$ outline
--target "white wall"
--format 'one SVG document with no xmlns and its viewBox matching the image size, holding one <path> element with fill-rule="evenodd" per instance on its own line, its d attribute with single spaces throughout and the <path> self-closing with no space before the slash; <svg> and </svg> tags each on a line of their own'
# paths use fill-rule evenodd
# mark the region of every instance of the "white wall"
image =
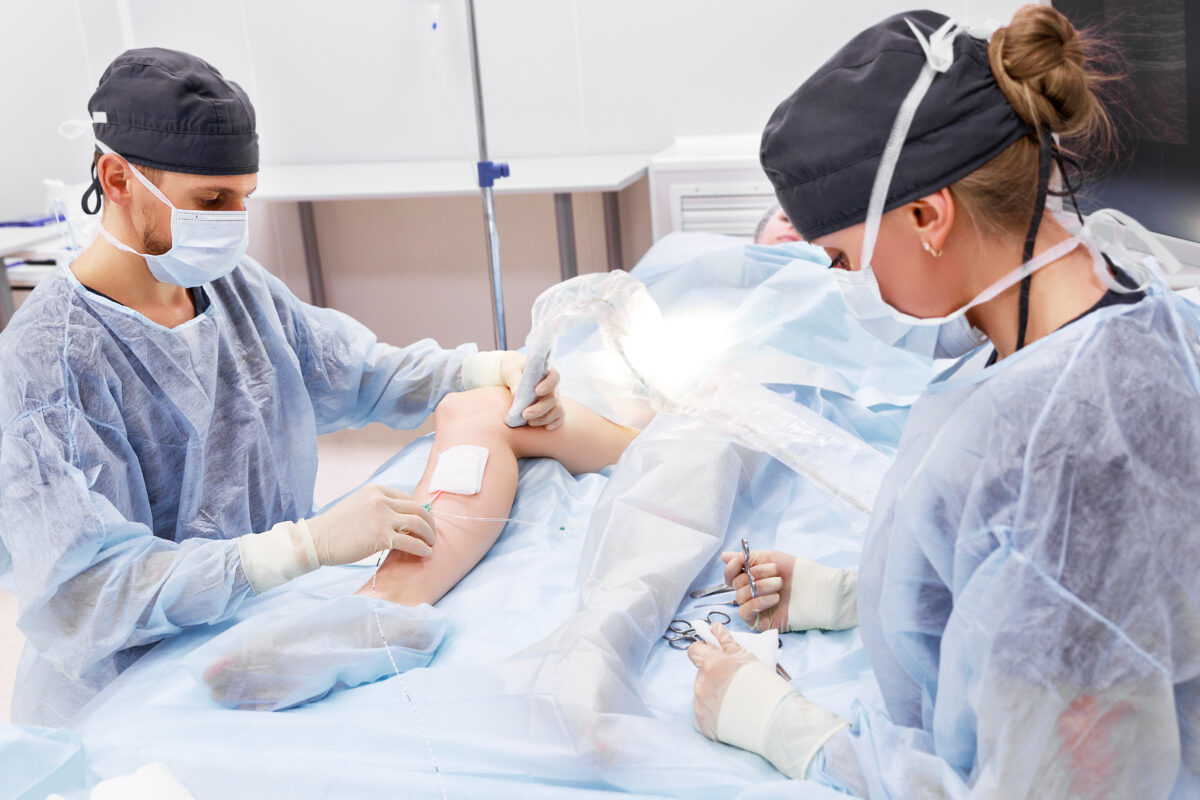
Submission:
<svg viewBox="0 0 1200 800">
<path fill-rule="evenodd" d="M 161 46 L 193 51 L 246 88 L 257 107 L 263 162 L 278 164 L 476 157 L 476 143 L 463 0 L 441 0 L 438 31 L 430 26 L 432 0 L 0 0 L 0 27 L 7 35 L 0 56 L 0 106 L 8 112 L 0 133 L 0 219 L 41 210 L 43 177 L 86 181 L 92 144 L 88 136 L 70 142 L 55 133 L 61 120 L 86 117 L 86 102 L 105 66 L 127 46 Z M 758 133 L 775 105 L 860 28 L 914 4 L 881 0 L 822 3 L 793 0 L 475 0 L 491 157 L 658 151 L 680 135 Z M 477 198 L 315 204 L 329 303 L 363 321 L 384 340 L 399 343 L 433 335 L 446 345 L 471 340 L 489 347 L 492 339 L 482 228 Z M 559 279 L 551 198 L 498 197 L 510 343 L 524 340 L 532 298 Z M 251 254 L 283 278 L 300 297 L 309 296 L 294 204 L 268 204 L 252 210 Z M 574 198 L 580 270 L 606 269 L 600 197 L 581 193 Z M 644 180 L 620 193 L 624 262 L 632 265 L 650 244 L 648 197 Z M 1019 0 L 933 0 L 928 5 L 968 22 L 1010 18 Z"/>
<path fill-rule="evenodd" d="M 86 101 L 105 65 L 128 44 L 182 48 L 205 58 L 246 88 L 256 105 L 265 163 L 306 163 L 475 157 L 476 145 L 463 0 L 441 0 L 439 30 L 430 28 L 430 0 L 0 0 L 0 29 L 7 33 L 0 55 L 0 103 L 8 113 L 0 134 L 0 218 L 39 210 L 42 177 L 84 180 L 91 146 L 86 138 L 68 142 L 54 132 L 62 119 L 86 117 Z M 476 4 L 490 148 L 493 158 L 567 154 L 657 151 L 678 135 L 758 132 L 776 104 L 861 27 L 913 4 L 883 0 L 830 3 L 767 0 L 480 0 Z M 964 20 L 1007 19 L 1021 3 L 1014 0 L 935 0 L 930 6 Z"/>
<path fill-rule="evenodd" d="M 990 17 L 1008 19 L 1022 1 L 927 0 L 923 3 L 868 0 L 845 2 L 801 2 L 790 0 L 526 0 L 521 2 L 477 2 L 488 114 L 497 153 L 655 152 L 667 146 L 678 135 L 759 133 L 775 106 L 860 29 L 889 15 L 923 5 L 967 22 L 981 22 Z M 544 124 L 535 129 L 526 122 L 533 117 Z"/>
<path fill-rule="evenodd" d="M 4 119 L 0 133 L 0 220 L 42 211 L 44 194 L 41 178 L 86 180 L 93 146 L 89 136 L 71 141 L 55 133 L 60 122 L 87 116 L 86 103 L 106 65 L 122 50 L 118 19 L 111 12 L 112 2 L 88 3 L 84 0 L 0 0 L 0 31 L 4 34 L 0 51 L 0 104 Z"/>
</svg>

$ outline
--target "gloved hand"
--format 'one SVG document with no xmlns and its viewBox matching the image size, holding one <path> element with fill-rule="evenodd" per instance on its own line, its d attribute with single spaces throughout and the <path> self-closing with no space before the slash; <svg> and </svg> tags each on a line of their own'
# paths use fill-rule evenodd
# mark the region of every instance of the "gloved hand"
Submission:
<svg viewBox="0 0 1200 800">
<path fill-rule="evenodd" d="M 739 552 L 724 552 L 722 558 L 726 565 L 724 575 L 726 584 L 737 588 L 736 599 L 739 604 L 739 615 L 755 630 L 777 629 L 781 632 L 793 632 L 814 629 L 840 630 L 857 626 L 857 570 L 832 568 L 779 551 L 751 551 L 750 568 L 758 589 L 758 598 L 753 597 L 747 576 L 742 572 L 743 554 Z"/>
<path fill-rule="evenodd" d="M 727 690 L 734 676 L 744 665 L 757 662 L 757 658 L 737 644 L 728 630 L 718 622 L 711 626 L 711 630 L 721 644 L 718 648 L 704 642 L 696 642 L 688 647 L 687 654 L 698 670 L 694 685 L 694 722 L 697 729 L 706 737 L 719 741 L 717 734 L 717 725 L 720 709 Z"/>
<path fill-rule="evenodd" d="M 382 550 L 398 550 L 422 557 L 430 555 L 435 541 L 433 515 L 403 491 L 373 484 L 363 487 L 321 514 L 306 521 L 320 565 L 351 564 Z"/>
<path fill-rule="evenodd" d="M 434 540 L 434 523 L 431 513 L 405 493 L 378 485 L 368 485 L 342 500 L 322 514 L 308 520 L 279 523 L 267 532 L 244 535 L 238 538 L 238 551 L 246 578 L 256 592 L 261 593 L 324 565 L 350 564 L 382 550 L 393 549 L 424 557 L 431 553 Z"/>
<path fill-rule="evenodd" d="M 515 393 L 520 383 L 526 361 L 525 355 L 512 351 L 492 351 L 467 355 L 462 368 L 463 387 L 468 390 L 488 386 L 504 386 Z M 554 430 L 562 424 L 563 409 L 558 401 L 557 388 L 560 381 L 560 374 L 552 366 L 547 374 L 534 389 L 538 399 L 521 413 L 529 426 L 543 426 L 548 430 Z"/>
<path fill-rule="evenodd" d="M 702 642 L 693 644 L 688 649 L 689 657 L 698 669 L 694 690 L 695 725 L 707 737 L 762 755 L 788 777 L 803 779 L 814 757 L 830 738 L 848 725 L 835 714 L 811 702 L 768 667 L 737 644 L 727 629 L 717 623 L 712 629 L 720 644 L 720 648 Z"/>
</svg>

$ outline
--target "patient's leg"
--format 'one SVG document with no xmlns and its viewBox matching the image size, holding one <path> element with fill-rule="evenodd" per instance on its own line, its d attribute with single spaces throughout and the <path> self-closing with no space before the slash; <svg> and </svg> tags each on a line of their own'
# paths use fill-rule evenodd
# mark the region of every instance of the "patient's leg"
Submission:
<svg viewBox="0 0 1200 800">
<path fill-rule="evenodd" d="M 377 572 L 376 597 L 393 602 L 372 604 L 367 597 L 349 596 L 302 601 L 278 614 L 259 616 L 228 630 L 197 652 L 196 670 L 217 703 L 236 708 L 279 709 L 304 703 L 343 686 L 354 686 L 390 674 L 395 662 L 403 669 L 428 663 L 446 628 L 438 609 L 408 607 L 437 601 L 485 555 L 503 529 L 503 523 L 460 520 L 435 515 L 437 540 L 431 555 L 422 559 L 393 550 Z M 616 461 L 637 432 L 610 422 L 572 402 L 564 400 L 565 422 L 555 431 L 533 428 L 508 429 L 502 421 L 512 398 L 507 389 L 491 388 L 447 396 L 435 413 L 436 434 L 431 456 L 413 496 L 422 502 L 429 498 L 428 485 L 439 454 L 452 446 L 467 444 L 483 446 L 490 452 L 480 493 L 470 496 L 443 494 L 433 505 L 434 510 L 480 517 L 508 517 L 515 494 L 518 457 L 545 456 L 557 459 L 573 473 L 593 471 Z M 381 649 L 379 632 L 392 648 Z M 370 581 L 357 595 L 370 595 Z"/>
<path fill-rule="evenodd" d="M 572 473 L 592 472 L 615 462 L 639 431 L 620 426 L 569 400 L 563 399 L 564 423 L 554 431 L 529 427 L 510 429 L 502 421 L 513 397 L 506 388 L 493 387 L 448 395 L 435 411 L 435 441 L 426 468 L 412 496 L 423 503 L 430 498 L 429 483 L 440 453 L 457 445 L 485 446 L 489 453 L 480 493 L 467 496 L 444 493 L 432 504 L 435 511 L 479 517 L 505 518 L 509 515 L 517 488 L 518 457 L 547 457 L 556 459 Z M 376 574 L 375 596 L 405 605 L 436 602 L 481 560 L 500 535 L 505 523 L 457 519 L 435 514 L 436 540 L 432 554 L 423 558 L 392 550 Z M 370 594 L 370 580 L 358 593 Z"/>
</svg>

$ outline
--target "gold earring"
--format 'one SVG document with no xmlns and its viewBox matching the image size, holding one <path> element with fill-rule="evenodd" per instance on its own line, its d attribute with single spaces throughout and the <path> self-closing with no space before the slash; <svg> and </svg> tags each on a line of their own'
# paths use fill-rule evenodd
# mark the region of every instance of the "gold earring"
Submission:
<svg viewBox="0 0 1200 800">
<path fill-rule="evenodd" d="M 934 248 L 929 242 L 923 240 L 923 249 L 930 254 L 935 258 L 941 257 L 944 252 L 940 249 Z"/>
</svg>

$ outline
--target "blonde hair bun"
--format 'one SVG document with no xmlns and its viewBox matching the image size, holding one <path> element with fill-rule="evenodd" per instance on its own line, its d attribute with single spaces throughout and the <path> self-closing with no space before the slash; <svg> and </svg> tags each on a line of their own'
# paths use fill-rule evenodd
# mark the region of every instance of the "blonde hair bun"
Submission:
<svg viewBox="0 0 1200 800">
<path fill-rule="evenodd" d="M 988 59 L 997 82 L 1019 116 L 1031 125 L 1068 137 L 1090 134 L 1107 125 L 1107 118 L 1093 89 L 1104 77 L 1088 68 L 1089 41 L 1060 12 L 1048 6 L 1030 4 L 1018 9 L 1009 25 L 999 29 L 993 34 L 988 47 Z"/>
</svg>

